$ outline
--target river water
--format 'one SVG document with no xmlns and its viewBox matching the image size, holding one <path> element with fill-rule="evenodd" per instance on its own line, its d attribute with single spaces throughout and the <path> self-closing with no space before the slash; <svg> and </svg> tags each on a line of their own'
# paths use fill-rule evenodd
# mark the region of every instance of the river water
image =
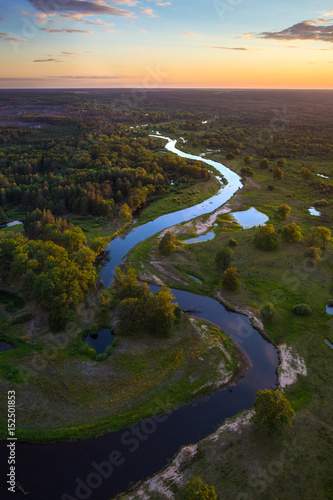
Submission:
<svg viewBox="0 0 333 500">
<path fill-rule="evenodd" d="M 39 444 L 17 443 L 17 479 L 26 491 L 30 491 L 30 499 L 63 500 L 83 499 L 108 500 L 121 491 L 126 491 L 131 485 L 159 471 L 183 445 L 194 443 L 213 432 L 224 419 L 253 406 L 255 395 L 259 389 L 272 388 L 276 385 L 276 367 L 278 363 L 277 350 L 262 338 L 258 331 L 253 328 L 248 318 L 242 315 L 228 311 L 218 302 L 211 298 L 173 289 L 176 300 L 183 310 L 194 310 L 192 315 L 209 320 L 219 326 L 240 345 L 250 359 L 252 365 L 236 384 L 183 406 L 169 414 L 162 413 L 167 401 L 155 401 L 156 412 L 163 415 L 148 420 L 128 429 L 104 435 L 100 437 L 67 443 Z M 193 207 L 160 217 L 156 220 L 135 228 L 125 236 L 121 236 L 112 241 L 109 246 L 111 260 L 100 273 L 104 284 L 108 285 L 112 280 L 114 268 L 120 264 L 130 249 L 139 242 L 170 226 L 212 211 L 224 204 L 241 186 L 240 177 L 219 163 L 181 152 L 175 147 L 176 141 L 169 140 L 166 149 L 187 158 L 205 162 L 219 171 L 228 180 L 228 185 L 221 187 L 218 193 L 206 201 Z M 5 465 L 7 454 L 6 441 L 0 444 L 0 463 Z M 153 292 L 159 288 L 152 286 Z M 24 498 L 20 492 L 16 496 Z"/>
</svg>

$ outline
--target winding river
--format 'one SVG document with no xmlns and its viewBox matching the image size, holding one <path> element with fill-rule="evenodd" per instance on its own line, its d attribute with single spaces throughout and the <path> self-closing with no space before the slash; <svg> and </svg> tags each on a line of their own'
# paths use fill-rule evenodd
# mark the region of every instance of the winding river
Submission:
<svg viewBox="0 0 333 500">
<path fill-rule="evenodd" d="M 276 383 L 277 350 L 256 331 L 246 316 L 227 311 L 220 303 L 211 298 L 173 289 L 173 293 L 181 308 L 195 310 L 194 315 L 208 320 L 218 325 L 242 347 L 250 359 L 252 364 L 245 376 L 235 384 L 183 406 L 169 414 L 147 420 L 131 428 L 86 440 L 41 445 L 24 443 L 17 444 L 17 479 L 26 491 L 31 491 L 29 498 L 51 500 L 108 500 L 119 492 L 128 490 L 130 485 L 155 473 L 165 466 L 181 446 L 196 442 L 214 431 L 225 419 L 244 409 L 252 407 L 256 393 L 259 389 L 275 387 Z M 125 236 L 120 236 L 111 242 L 106 250 L 110 250 L 111 260 L 102 271 L 102 278 L 105 285 L 111 283 L 114 270 L 123 260 L 130 249 L 139 242 L 170 226 L 213 211 L 229 200 L 241 186 L 240 177 L 218 162 L 183 153 L 175 147 L 176 142 L 168 139 L 166 149 L 183 157 L 204 162 L 218 170 L 228 180 L 228 185 L 221 187 L 218 193 L 204 202 L 190 208 L 162 216 L 151 222 L 133 229 Z M 0 446 L 1 463 L 6 463 L 7 450 L 5 441 Z M 156 410 L 161 410 L 168 401 L 156 401 Z M 24 495 L 18 492 L 17 497 Z"/>
</svg>

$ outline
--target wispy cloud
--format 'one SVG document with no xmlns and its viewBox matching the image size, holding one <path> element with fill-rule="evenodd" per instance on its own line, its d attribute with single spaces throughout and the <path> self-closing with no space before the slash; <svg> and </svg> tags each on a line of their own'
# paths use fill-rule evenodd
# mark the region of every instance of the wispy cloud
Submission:
<svg viewBox="0 0 333 500">
<path fill-rule="evenodd" d="M 148 8 L 140 7 L 139 12 L 141 14 L 148 15 L 146 16 L 153 17 L 159 17 L 155 14 L 154 14 L 153 10 L 150 8 Z"/>
<path fill-rule="evenodd" d="M 49 58 L 47 59 L 37 59 L 32 61 L 35 63 L 45 63 L 50 62 L 56 63 L 60 63 L 64 62 L 54 58 Z"/>
<path fill-rule="evenodd" d="M 79 13 L 87 15 L 92 15 L 105 14 L 126 17 L 134 17 L 132 12 L 108 5 L 102 0 L 93 1 L 83 0 L 69 0 L 57 2 L 53 0 L 28 0 L 31 5 L 37 10 L 44 13 L 54 13 L 54 11 L 60 12 Z M 130 0 L 114 0 L 113 3 L 126 6 L 133 6 L 138 2 Z"/>
<path fill-rule="evenodd" d="M 27 43 L 30 41 L 26 39 L 21 39 L 9 33 L 0 32 L 0 41 L 7 42 L 20 42 Z"/>
<path fill-rule="evenodd" d="M 294 25 L 281 31 L 275 32 L 265 32 L 258 34 L 259 38 L 279 40 L 311 40 L 318 41 L 333 42 L 333 25 L 325 26 L 321 25 L 317 26 L 316 21 L 304 21 Z"/>
<path fill-rule="evenodd" d="M 227 50 L 240 51 L 247 51 L 251 50 L 251 49 L 244 47 L 233 47 L 217 46 L 213 46 L 210 48 L 217 49 Z"/>
<path fill-rule="evenodd" d="M 127 75 L 116 75 L 118 76 L 110 75 L 111 76 L 103 75 L 64 75 L 60 76 L 56 75 L 57 76 L 51 75 L 47 75 L 46 78 L 67 79 L 81 80 L 92 79 L 112 80 L 117 79 L 130 78 L 134 78 Z"/>
<path fill-rule="evenodd" d="M 61 33 L 66 34 L 73 33 L 77 34 L 78 33 L 89 34 L 93 34 L 94 32 L 89 30 L 71 29 L 61 29 L 45 28 L 41 28 L 42 31 L 44 31 L 55 34 L 56 33 Z"/>
</svg>

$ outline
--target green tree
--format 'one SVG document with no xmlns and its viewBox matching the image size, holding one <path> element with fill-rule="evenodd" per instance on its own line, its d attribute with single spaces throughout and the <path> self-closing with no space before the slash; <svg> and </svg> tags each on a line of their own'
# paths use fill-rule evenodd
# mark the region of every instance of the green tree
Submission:
<svg viewBox="0 0 333 500">
<path fill-rule="evenodd" d="M 215 263 L 218 269 L 223 271 L 229 268 L 231 264 L 232 258 L 234 251 L 229 248 L 223 248 L 217 252 L 215 259 Z"/>
<path fill-rule="evenodd" d="M 284 176 L 284 173 L 282 169 L 278 167 L 273 170 L 273 178 L 277 180 L 281 180 Z"/>
<path fill-rule="evenodd" d="M 160 241 L 159 246 L 159 252 L 163 255 L 168 255 L 172 253 L 176 248 L 176 243 L 175 245 L 176 240 L 175 235 L 171 231 L 167 231 L 164 235 Z"/>
<path fill-rule="evenodd" d="M 231 290 L 238 290 L 240 287 L 240 283 L 238 277 L 239 274 L 237 268 L 232 267 L 224 271 L 224 273 L 222 279 L 222 283 L 224 288 Z"/>
<path fill-rule="evenodd" d="M 120 208 L 118 214 L 119 218 L 124 221 L 129 221 L 127 220 L 131 219 L 132 213 L 127 203 L 124 203 Z"/>
<path fill-rule="evenodd" d="M 204 482 L 200 477 L 195 477 L 190 481 L 188 481 L 182 491 L 180 496 L 181 500 L 217 500 L 218 498 L 216 491 L 214 486 L 210 486 Z"/>
<path fill-rule="evenodd" d="M 247 165 L 251 165 L 251 164 L 253 160 L 252 156 L 248 155 L 244 157 L 244 163 Z"/>
<path fill-rule="evenodd" d="M 276 249 L 279 245 L 279 238 L 277 234 L 273 225 L 268 223 L 267 225 L 258 227 L 253 241 L 255 246 L 263 250 L 272 250 Z"/>
<path fill-rule="evenodd" d="M 148 283 L 139 283 L 136 273 L 134 269 L 130 268 L 124 272 L 122 272 L 121 267 L 116 267 L 115 272 L 114 279 L 111 286 L 113 291 L 116 298 L 119 302 L 125 299 L 130 298 L 134 298 L 145 299 L 151 295 L 151 292 L 147 284 Z"/>
<path fill-rule="evenodd" d="M 95 237 L 90 243 L 90 248 L 94 251 L 95 255 L 99 255 L 104 249 L 109 242 L 111 240 L 107 237 Z"/>
<path fill-rule="evenodd" d="M 145 326 L 150 333 L 157 336 L 165 336 L 169 335 L 175 321 L 175 317 L 174 313 L 175 309 L 179 304 L 172 302 L 175 298 L 172 294 L 170 289 L 167 286 L 163 285 L 156 294 L 149 296 L 145 304 L 145 313 L 144 311 Z"/>
<path fill-rule="evenodd" d="M 284 219 L 285 219 L 289 216 L 291 212 L 291 208 L 290 206 L 286 204 L 283 204 L 279 206 L 278 210 L 278 214 Z"/>
<path fill-rule="evenodd" d="M 294 222 L 291 223 L 282 227 L 282 238 L 286 241 L 290 243 L 301 241 L 303 236 L 302 235 L 301 227 Z"/>
<path fill-rule="evenodd" d="M 256 395 L 254 407 L 255 412 L 251 420 L 254 424 L 256 428 L 264 430 L 270 433 L 281 431 L 287 426 L 291 427 L 292 423 L 291 421 L 295 414 L 295 413 L 288 401 L 280 390 L 274 390 L 272 391 L 267 389 L 258 391 Z"/>
<path fill-rule="evenodd" d="M 143 324 L 143 303 L 142 299 L 136 298 L 126 298 L 120 302 L 117 311 L 117 325 L 116 329 L 118 334 L 125 335 L 138 336 L 142 332 Z"/>
</svg>

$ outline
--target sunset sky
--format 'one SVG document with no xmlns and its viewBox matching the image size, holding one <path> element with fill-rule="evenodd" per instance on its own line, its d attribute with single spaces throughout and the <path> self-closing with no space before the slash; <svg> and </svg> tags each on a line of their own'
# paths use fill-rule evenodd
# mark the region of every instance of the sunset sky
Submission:
<svg viewBox="0 0 333 500">
<path fill-rule="evenodd" d="M 132 87 L 155 88 L 175 87 L 230 88 L 333 88 L 333 2 L 325 0 L 281 0 L 277 1 L 265 0 L 113 0 L 1 0 L 0 5 L 0 43 L 1 63 L 0 88 Z"/>
</svg>

